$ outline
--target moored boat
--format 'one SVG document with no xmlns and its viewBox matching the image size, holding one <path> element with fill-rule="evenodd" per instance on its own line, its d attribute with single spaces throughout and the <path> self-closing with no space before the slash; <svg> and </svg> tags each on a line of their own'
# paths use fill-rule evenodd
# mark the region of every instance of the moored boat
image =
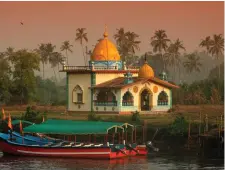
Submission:
<svg viewBox="0 0 225 170">
<path fill-rule="evenodd" d="M 80 158 L 103 159 L 111 159 L 124 157 L 128 156 L 143 155 L 147 155 L 147 150 L 146 145 L 141 146 L 133 143 L 133 135 L 130 144 L 125 141 L 123 136 L 125 129 L 127 133 L 127 127 L 132 125 L 122 123 L 114 122 L 73 121 L 67 120 L 49 120 L 40 124 L 35 124 L 27 127 L 23 129 L 25 136 L 13 135 L 0 135 L 0 150 L 5 154 L 9 154 L 23 156 L 30 156 L 53 157 L 65 157 Z M 54 135 L 66 135 L 70 140 L 50 140 L 42 139 L 43 134 Z M 77 142 L 77 135 L 89 135 L 89 141 L 81 142 Z M 100 142 L 92 139 L 96 135 L 100 135 L 98 136 L 104 137 L 104 142 Z M 34 137 L 28 134 L 39 134 L 39 136 Z M 114 139 L 116 133 L 118 137 L 116 143 Z M 112 134 L 111 142 L 109 139 L 109 134 Z M 73 141 L 71 140 L 73 136 Z"/>
</svg>

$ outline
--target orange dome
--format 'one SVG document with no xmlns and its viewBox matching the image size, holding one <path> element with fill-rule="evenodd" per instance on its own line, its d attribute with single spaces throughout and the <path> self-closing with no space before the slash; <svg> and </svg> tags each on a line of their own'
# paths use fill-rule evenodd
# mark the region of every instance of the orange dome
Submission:
<svg viewBox="0 0 225 170">
<path fill-rule="evenodd" d="M 93 61 L 120 61 L 120 56 L 118 51 L 115 45 L 109 40 L 108 39 L 108 34 L 105 30 L 104 37 L 104 39 L 100 40 L 100 41 L 95 47 L 92 54 L 91 59 Z"/>
<path fill-rule="evenodd" d="M 143 78 L 147 78 L 154 77 L 154 73 L 153 69 L 149 66 L 147 62 L 145 62 L 143 66 L 139 69 L 138 77 Z"/>
</svg>

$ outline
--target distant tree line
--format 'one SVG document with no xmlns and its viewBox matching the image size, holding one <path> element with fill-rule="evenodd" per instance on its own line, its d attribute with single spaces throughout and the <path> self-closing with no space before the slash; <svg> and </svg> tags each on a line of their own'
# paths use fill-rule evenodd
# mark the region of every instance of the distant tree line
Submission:
<svg viewBox="0 0 225 170">
<path fill-rule="evenodd" d="M 140 50 L 140 44 L 139 35 L 131 31 L 125 31 L 124 28 L 119 28 L 113 36 L 122 59 L 127 65 L 140 66 L 143 64 L 146 54 L 148 63 L 152 66 L 155 72 L 155 76 L 159 76 L 164 70 L 168 75 L 168 81 L 179 84 L 182 87 L 173 94 L 175 103 L 187 104 L 208 103 L 213 103 L 213 100 L 217 101 L 215 97 L 218 92 L 219 96 L 218 99 L 223 102 L 223 88 L 224 80 L 223 63 L 224 39 L 221 34 L 216 34 L 211 37 L 209 36 L 199 42 L 199 46 L 206 50 L 203 52 L 198 52 L 186 53 L 185 47 L 182 41 L 178 37 L 174 42 L 169 38 L 165 30 L 156 30 L 153 35 L 149 39 L 149 46 L 153 49 L 139 56 L 135 54 Z M 60 66 L 64 59 L 69 65 L 69 53 L 73 53 L 71 42 L 66 40 L 61 44 L 60 51 L 56 51 L 56 46 L 51 43 L 40 43 L 37 48 L 32 50 L 22 49 L 16 50 L 11 47 L 0 53 L 0 103 L 15 104 L 25 104 L 34 102 L 41 104 L 66 104 L 66 94 L 65 79 L 62 79 L 59 72 Z M 77 28 L 74 40 L 80 44 L 83 54 L 84 64 L 88 65 L 88 57 L 92 55 L 92 51 L 87 48 L 88 38 L 87 28 Z M 46 64 L 50 64 L 54 75 L 52 79 L 46 79 Z M 205 80 L 197 81 L 190 84 L 191 80 L 198 80 L 205 74 Z M 36 72 L 42 72 L 42 76 L 37 76 Z M 101 40 L 100 38 L 96 43 Z M 206 59 L 209 63 L 205 62 Z M 217 64 L 215 61 L 219 61 Z"/>
</svg>

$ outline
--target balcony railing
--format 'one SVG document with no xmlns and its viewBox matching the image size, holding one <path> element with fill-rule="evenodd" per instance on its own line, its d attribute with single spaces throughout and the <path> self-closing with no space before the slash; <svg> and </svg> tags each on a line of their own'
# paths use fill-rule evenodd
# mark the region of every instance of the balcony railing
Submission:
<svg viewBox="0 0 225 170">
<path fill-rule="evenodd" d="M 91 70 L 91 66 L 63 66 L 63 69 L 64 71 L 69 70 Z"/>
<path fill-rule="evenodd" d="M 158 101 L 158 106 L 164 106 L 168 105 L 168 101 Z"/>
<path fill-rule="evenodd" d="M 124 102 L 123 100 L 122 105 L 123 106 L 133 106 L 134 105 L 133 101 L 129 102 Z"/>
<path fill-rule="evenodd" d="M 93 70 L 118 70 L 118 67 L 116 66 L 63 66 L 63 71 L 70 71 L 77 70 L 83 71 L 90 70 L 88 71 Z M 140 68 L 135 66 L 134 66 L 130 66 L 125 69 L 130 70 L 137 70 Z"/>
<path fill-rule="evenodd" d="M 110 102 L 106 102 L 94 101 L 94 106 L 117 106 L 117 101 Z"/>
</svg>

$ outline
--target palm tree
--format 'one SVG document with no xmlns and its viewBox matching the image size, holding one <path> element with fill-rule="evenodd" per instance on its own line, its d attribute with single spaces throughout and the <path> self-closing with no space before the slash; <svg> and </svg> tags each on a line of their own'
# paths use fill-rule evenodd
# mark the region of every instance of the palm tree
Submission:
<svg viewBox="0 0 225 170">
<path fill-rule="evenodd" d="M 214 35 L 210 45 L 211 45 L 209 49 L 209 53 L 213 55 L 211 56 L 215 56 L 216 59 L 219 60 L 220 56 L 223 56 L 224 46 L 224 39 L 221 34 L 217 35 Z M 218 77 L 220 80 L 220 68 L 219 66 L 218 75 L 219 73 Z"/>
<path fill-rule="evenodd" d="M 209 52 L 209 50 L 212 43 L 211 37 L 209 36 L 208 36 L 203 40 L 202 40 L 200 44 L 199 45 L 199 46 L 204 48 L 205 47 L 207 51 L 208 54 Z"/>
<path fill-rule="evenodd" d="M 140 50 L 139 44 L 142 42 L 140 41 L 138 41 L 135 39 L 139 37 L 140 36 L 133 32 L 127 32 L 126 35 L 127 39 L 126 40 L 128 47 L 129 51 L 131 54 L 135 54 L 135 50 L 139 50 L 138 51 Z"/>
<path fill-rule="evenodd" d="M 164 30 L 159 30 L 155 31 L 155 32 L 153 37 L 151 37 L 151 44 L 153 48 L 153 52 L 157 53 L 158 51 L 161 56 L 163 62 L 164 68 L 165 71 L 165 62 L 163 56 L 163 52 L 165 53 L 167 50 L 168 46 L 168 42 L 170 42 L 170 41 L 167 37 L 166 31 Z"/>
<path fill-rule="evenodd" d="M 179 37 L 173 44 L 172 42 L 168 48 L 167 52 L 165 54 L 165 58 L 166 56 L 165 61 L 169 62 L 168 63 L 168 64 L 174 67 L 174 81 L 175 79 L 176 66 L 178 66 L 179 68 L 180 62 L 180 50 L 185 50 L 185 46 L 184 48 L 182 41 L 179 40 Z M 180 75 L 179 78 L 180 80 Z"/>
<path fill-rule="evenodd" d="M 192 73 L 194 71 L 200 72 L 200 68 L 202 65 L 199 60 L 200 60 L 200 59 L 199 55 L 198 57 L 196 53 L 192 53 L 185 56 L 186 57 L 189 59 L 183 63 L 183 64 L 186 69 L 188 73 Z"/>
<path fill-rule="evenodd" d="M 46 52 L 46 44 L 42 43 L 41 43 L 38 48 L 39 49 L 35 49 L 36 53 L 37 52 L 40 57 L 41 63 L 42 61 L 43 71 L 43 77 L 42 77 L 44 81 L 44 79 L 45 75 L 44 77 L 45 70 L 44 72 L 45 67 L 45 63 L 46 65 L 48 61 L 48 56 Z"/>
<path fill-rule="evenodd" d="M 9 47 L 6 49 L 5 56 L 10 57 L 14 52 L 14 48 L 13 47 Z"/>
<path fill-rule="evenodd" d="M 114 40 L 115 38 L 118 48 L 118 50 L 124 61 L 126 61 L 126 57 L 130 55 L 131 55 L 131 58 L 134 55 L 136 50 L 140 51 L 139 43 L 140 45 L 140 41 L 136 40 L 136 39 L 140 36 L 136 34 L 136 33 L 128 31 L 129 32 L 125 32 L 123 28 L 117 29 L 117 33 L 114 36 Z"/>
<path fill-rule="evenodd" d="M 69 62 L 68 59 L 68 52 L 67 54 L 68 50 L 71 54 L 73 51 L 72 52 L 71 47 L 73 47 L 73 44 L 72 46 L 69 41 L 64 41 L 62 44 L 61 49 L 60 47 L 61 51 L 65 51 L 67 60 L 67 66 Z"/>
<path fill-rule="evenodd" d="M 56 73 L 54 68 L 57 66 L 58 66 L 58 73 L 59 71 L 59 64 L 63 63 L 62 62 L 62 54 L 58 52 L 54 52 L 50 55 L 49 60 L 49 64 L 50 62 L 51 66 L 53 69 L 56 81 L 57 83 Z M 60 76 L 59 74 L 59 77 L 61 80 Z"/>
<path fill-rule="evenodd" d="M 126 40 L 126 35 L 127 35 L 125 31 L 124 32 L 124 28 L 119 28 L 121 29 L 117 29 L 116 28 L 117 32 L 114 36 L 114 40 L 115 39 L 118 46 L 122 45 Z"/>
<path fill-rule="evenodd" d="M 84 51 L 83 42 L 83 41 L 88 42 L 87 33 L 85 33 L 86 28 L 79 28 L 75 31 L 77 31 L 75 41 L 79 41 L 82 48 L 82 52 L 83 52 L 85 67 L 87 62 L 86 60 L 86 56 Z"/>
</svg>

